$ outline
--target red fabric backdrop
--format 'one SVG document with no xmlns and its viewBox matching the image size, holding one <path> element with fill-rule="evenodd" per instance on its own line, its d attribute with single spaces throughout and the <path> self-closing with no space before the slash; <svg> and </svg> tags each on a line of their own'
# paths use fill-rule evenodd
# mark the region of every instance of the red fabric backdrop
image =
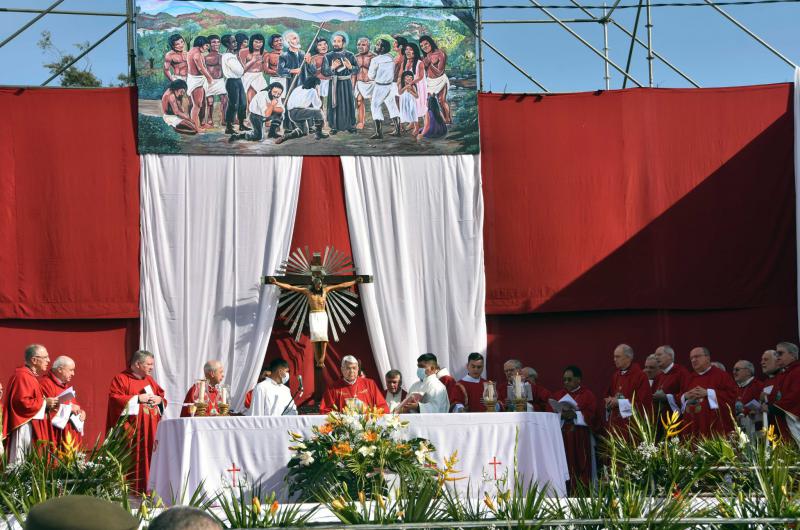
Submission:
<svg viewBox="0 0 800 530">
<path fill-rule="evenodd" d="M 135 143 L 133 92 L 127 89 L 72 90 L 38 89 L 0 89 L 0 115 L 4 117 L 0 133 L 0 292 L 0 318 L 50 319 L 55 318 L 138 318 L 139 274 L 139 166 Z"/>
<path fill-rule="evenodd" d="M 783 339 L 797 340 L 796 278 L 790 85 L 702 90 L 651 90 L 546 96 L 480 95 L 490 372 L 497 379 L 502 361 L 514 356 L 539 369 L 546 384 L 557 385 L 563 364 L 580 363 L 593 390 L 602 391 L 611 370 L 610 351 L 618 342 L 629 341 L 641 358 L 663 342 L 673 343 L 685 364 L 688 347 L 703 344 L 728 365 L 739 356 L 756 360 L 762 350 Z M 135 156 L 132 91 L 109 89 L 98 91 L 0 90 L 0 107 L 10 126 L 0 130 L 0 296 L 0 318 L 125 318 L 138 316 L 138 161 Z M 77 389 L 95 418 L 103 418 L 107 383 L 137 343 L 136 320 L 82 321 L 0 320 L 3 353 L 0 380 L 6 380 L 28 342 L 45 342 L 52 354 L 69 353 L 78 359 Z M 293 244 L 318 248 L 330 244 L 350 253 L 340 165 L 337 158 L 306 158 Z M 367 374 L 377 377 L 361 313 L 341 342 L 332 344 L 325 378 L 336 378 L 340 358 L 349 353 L 361 358 Z M 295 345 L 278 322 L 266 356 L 284 355 L 309 382 L 313 368 L 308 344 Z"/>
</svg>

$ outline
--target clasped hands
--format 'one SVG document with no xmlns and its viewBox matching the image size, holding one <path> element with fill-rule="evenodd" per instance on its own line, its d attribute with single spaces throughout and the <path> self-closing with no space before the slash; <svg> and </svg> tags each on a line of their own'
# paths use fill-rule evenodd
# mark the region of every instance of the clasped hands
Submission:
<svg viewBox="0 0 800 530">
<path fill-rule="evenodd" d="M 158 405 L 162 403 L 162 399 L 160 396 L 149 394 L 141 394 L 138 398 L 139 402 L 150 406 L 154 406 Z"/>
<path fill-rule="evenodd" d="M 699 401 L 699 400 L 707 397 L 708 393 L 707 389 L 697 386 L 686 392 L 683 395 L 686 400 L 690 400 Z"/>
</svg>

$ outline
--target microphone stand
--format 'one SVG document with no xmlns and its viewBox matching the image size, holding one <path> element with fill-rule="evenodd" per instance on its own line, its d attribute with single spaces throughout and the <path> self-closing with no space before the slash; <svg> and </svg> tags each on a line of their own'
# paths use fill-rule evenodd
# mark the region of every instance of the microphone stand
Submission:
<svg viewBox="0 0 800 530">
<path fill-rule="evenodd" d="M 286 413 L 294 402 L 295 398 L 301 395 L 302 395 L 304 388 L 301 381 L 300 385 L 295 393 L 292 397 L 291 401 L 287 404 L 283 411 L 282 410 L 281 416 L 286 415 Z"/>
</svg>

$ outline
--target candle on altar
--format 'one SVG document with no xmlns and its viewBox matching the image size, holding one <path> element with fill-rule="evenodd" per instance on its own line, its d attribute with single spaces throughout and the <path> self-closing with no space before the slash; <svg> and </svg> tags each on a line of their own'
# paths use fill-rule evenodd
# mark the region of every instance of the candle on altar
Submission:
<svg viewBox="0 0 800 530">
<path fill-rule="evenodd" d="M 517 400 L 521 400 L 523 396 L 523 387 L 521 378 L 521 374 L 516 374 L 513 381 L 514 395 Z"/>
<path fill-rule="evenodd" d="M 222 403 L 224 404 L 228 404 L 228 388 L 225 386 L 223 386 L 222 389 Z"/>
<path fill-rule="evenodd" d="M 198 401 L 201 402 L 205 402 L 205 398 L 206 382 L 205 380 L 202 380 L 198 381 Z"/>
<path fill-rule="evenodd" d="M 494 383 L 490 381 L 485 383 L 484 384 L 484 401 L 496 401 L 495 396 Z"/>
</svg>

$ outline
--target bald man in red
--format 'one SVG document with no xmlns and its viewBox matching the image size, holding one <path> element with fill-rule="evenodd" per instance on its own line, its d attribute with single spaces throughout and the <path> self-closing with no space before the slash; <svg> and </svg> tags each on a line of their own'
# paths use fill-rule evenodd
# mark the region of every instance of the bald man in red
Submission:
<svg viewBox="0 0 800 530">
<path fill-rule="evenodd" d="M 640 413 L 646 410 L 650 413 L 652 405 L 652 396 L 648 378 L 637 364 L 633 362 L 634 352 L 628 344 L 620 344 L 614 350 L 613 357 L 614 363 L 617 369 L 613 375 L 604 400 L 606 412 L 606 428 L 608 432 L 616 432 L 624 436 L 628 436 L 629 419 L 634 408 Z"/>
<path fill-rule="evenodd" d="M 690 352 L 690 360 L 693 372 L 687 382 L 686 390 L 681 397 L 681 401 L 683 408 L 683 418 L 687 424 L 686 433 L 696 437 L 707 437 L 714 434 L 725 435 L 733 429 L 731 418 L 735 407 L 737 388 L 735 383 L 729 374 L 712 365 L 710 351 L 704 347 L 695 347 Z"/>
<path fill-rule="evenodd" d="M 334 410 L 342 411 L 351 399 L 356 406 L 361 404 L 371 407 L 381 408 L 385 413 L 389 413 L 389 408 L 383 395 L 374 381 L 365 377 L 358 377 L 359 367 L 358 359 L 349 355 L 342 358 L 341 369 L 343 378 L 327 388 L 320 403 L 320 414 L 326 414 Z"/>
</svg>

